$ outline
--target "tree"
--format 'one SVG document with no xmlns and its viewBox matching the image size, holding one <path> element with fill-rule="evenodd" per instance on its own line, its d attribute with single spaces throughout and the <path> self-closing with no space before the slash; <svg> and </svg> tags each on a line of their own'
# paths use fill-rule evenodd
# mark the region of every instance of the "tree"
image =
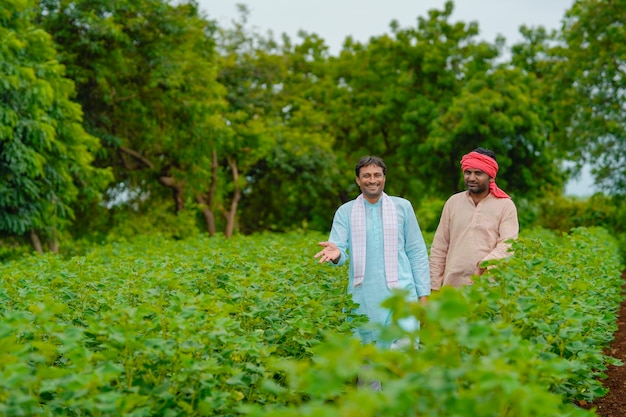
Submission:
<svg viewBox="0 0 626 417">
<path fill-rule="evenodd" d="M 245 199 L 241 199 L 242 215 L 240 220 L 243 231 L 248 232 L 263 230 L 285 230 L 313 222 L 315 227 L 328 227 L 329 205 L 335 202 L 331 199 L 319 199 L 320 195 L 331 192 L 332 176 L 334 172 L 333 138 L 326 131 L 325 113 L 319 99 L 325 89 L 325 45 L 317 36 L 302 33 L 302 43 L 295 45 L 284 35 L 282 44 L 246 29 L 247 10 L 242 6 L 240 21 L 231 29 L 222 31 L 222 52 L 219 81 L 227 88 L 228 110 L 226 114 L 231 130 L 231 136 L 222 141 L 218 153 L 230 163 L 236 160 L 238 171 L 229 169 L 233 176 L 238 172 L 241 183 L 239 190 L 245 192 Z"/>
<path fill-rule="evenodd" d="M 526 194 L 540 187 L 559 187 L 562 183 L 562 177 L 549 144 L 549 127 L 541 118 L 542 106 L 532 95 L 533 77 L 514 69 L 501 68 L 496 62 L 503 41 L 499 39 L 495 45 L 477 41 L 478 27 L 477 23 L 449 22 L 454 6 L 448 1 L 443 10 L 431 10 L 427 18 L 420 17 L 416 28 L 400 29 L 396 22 L 392 23 L 393 36 L 385 35 L 371 39 L 368 45 L 361 45 L 348 39 L 335 65 L 337 73 L 337 98 L 329 110 L 336 143 L 350 161 L 365 153 L 376 153 L 393 166 L 393 179 L 388 185 L 390 191 L 416 201 L 427 195 L 446 197 L 460 189 L 460 157 L 477 146 L 491 147 L 498 153 L 503 167 L 523 167 L 523 176 L 514 170 L 503 170 L 502 183 L 514 185 L 516 193 Z"/>
<path fill-rule="evenodd" d="M 479 145 L 490 149 L 496 152 L 502 173 L 498 175 L 498 184 L 512 194 L 532 199 L 541 196 L 547 190 L 562 190 L 565 175 L 559 164 L 558 152 L 550 143 L 550 124 L 541 118 L 544 112 L 542 103 L 532 92 L 533 77 L 516 68 L 497 68 L 492 71 L 474 75 L 464 86 L 458 96 L 454 98 L 447 109 L 433 124 L 433 128 L 423 148 L 450 157 L 437 159 L 426 166 L 421 172 L 426 175 L 429 169 L 442 173 L 451 180 L 448 189 L 452 192 L 461 189 L 459 161 L 462 155 Z"/>
<path fill-rule="evenodd" d="M 215 78 L 217 74 L 213 23 L 199 15 L 196 3 L 192 1 L 173 6 L 164 0 L 78 0 L 42 0 L 41 23 L 54 35 L 69 73 L 77 84 L 79 102 L 83 104 L 87 129 L 102 140 L 106 151 L 99 160 L 100 164 L 114 167 L 117 184 L 124 184 L 125 190 L 141 190 L 144 205 L 158 205 L 180 212 L 196 199 L 197 188 L 211 182 L 212 149 L 226 126 L 222 114 L 224 91 Z M 171 205 L 164 204 L 165 193 L 169 194 Z"/>
<path fill-rule="evenodd" d="M 624 75 L 626 64 L 626 0 L 577 0 L 566 13 L 560 38 L 564 45 L 553 48 L 551 52 L 560 62 L 552 80 L 561 92 L 561 107 L 558 123 L 563 125 L 558 139 L 561 145 L 568 153 L 570 159 L 576 161 L 579 167 L 586 163 L 590 164 L 597 184 L 609 193 L 626 195 L 626 99 L 626 79 Z"/>
<path fill-rule="evenodd" d="M 10 235 L 19 236 L 28 234 L 35 249 L 42 253 L 46 242 L 50 250 L 57 251 L 59 234 L 72 223 L 74 214 L 72 206 L 82 195 L 90 199 L 96 198 L 111 178 L 108 170 L 95 168 L 92 164 L 94 154 L 99 148 L 98 140 L 85 132 L 82 126 L 82 112 L 80 106 L 71 100 L 75 93 L 74 85 L 65 75 L 64 68 L 56 59 L 57 54 L 51 37 L 43 30 L 35 25 L 35 1 L 6 0 L 0 10 L 0 172 L 3 180 L 0 185 L 0 230 Z"/>
</svg>

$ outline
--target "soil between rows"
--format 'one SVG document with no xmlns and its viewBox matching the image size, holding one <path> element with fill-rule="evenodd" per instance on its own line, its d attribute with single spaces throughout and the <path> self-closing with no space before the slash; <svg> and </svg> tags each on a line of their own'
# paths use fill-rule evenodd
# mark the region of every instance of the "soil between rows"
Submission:
<svg viewBox="0 0 626 417">
<path fill-rule="evenodd" d="M 622 302 L 617 321 L 618 329 L 614 335 L 614 339 L 607 351 L 607 354 L 622 361 L 624 366 L 609 366 L 607 372 L 607 378 L 601 382 L 605 387 L 609 388 L 609 392 L 603 397 L 591 403 L 578 404 L 583 408 L 588 409 L 596 408 L 596 414 L 600 417 L 626 417 L 626 298 Z M 626 281 L 626 270 L 622 272 L 622 278 Z M 623 287 L 626 294 L 626 282 Z"/>
</svg>

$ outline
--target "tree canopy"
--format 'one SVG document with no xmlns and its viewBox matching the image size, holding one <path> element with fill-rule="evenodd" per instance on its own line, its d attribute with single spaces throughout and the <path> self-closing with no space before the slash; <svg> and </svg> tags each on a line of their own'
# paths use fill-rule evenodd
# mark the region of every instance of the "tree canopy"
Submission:
<svg viewBox="0 0 626 417">
<path fill-rule="evenodd" d="M 402 27 L 391 21 L 391 31 L 361 44 L 348 37 L 338 55 L 330 55 L 322 37 L 302 31 L 297 40 L 260 34 L 248 26 L 248 7 L 240 6 L 240 20 L 222 28 L 193 1 L 143 0 L 7 0 L 0 9 L 0 168 L 6 180 L 2 183 L 0 229 L 7 234 L 55 240 L 59 230 L 122 227 L 132 218 L 153 218 L 137 227 L 149 228 L 167 213 L 172 222 L 193 222 L 213 234 L 310 227 L 326 231 L 338 204 L 357 196 L 353 167 L 360 155 L 373 154 L 383 157 L 389 166 L 388 192 L 409 198 L 416 206 L 431 198 L 444 199 L 461 188 L 460 156 L 479 146 L 495 150 L 501 169 L 497 181 L 510 195 L 535 199 L 547 192 L 561 193 L 568 178 L 565 163 L 592 164 L 598 182 L 609 195 L 626 193 L 624 109 L 625 1 L 577 0 L 566 14 L 561 31 L 521 28 L 524 40 L 513 48 L 510 59 L 504 59 L 502 38 L 493 44 L 478 39 L 478 22 L 452 21 L 453 1 L 416 19 L 415 27 Z M 84 227 L 77 227 L 74 214 L 78 213 Z M 98 204 L 105 187 L 107 202 Z"/>
<path fill-rule="evenodd" d="M 0 187 L 0 230 L 10 235 L 29 235 L 38 250 L 42 251 L 42 243 L 49 242 L 51 250 L 56 250 L 58 233 L 69 226 L 74 219 L 73 204 L 83 197 L 93 200 L 97 199 L 110 178 L 108 168 L 99 169 L 93 166 L 94 154 L 100 147 L 99 140 L 84 131 L 81 107 L 72 100 L 75 93 L 73 81 L 66 77 L 63 65 L 56 59 L 57 54 L 51 37 L 41 28 L 35 25 L 34 2 L 8 0 L 0 9 L 0 170 L 2 180 Z"/>
</svg>

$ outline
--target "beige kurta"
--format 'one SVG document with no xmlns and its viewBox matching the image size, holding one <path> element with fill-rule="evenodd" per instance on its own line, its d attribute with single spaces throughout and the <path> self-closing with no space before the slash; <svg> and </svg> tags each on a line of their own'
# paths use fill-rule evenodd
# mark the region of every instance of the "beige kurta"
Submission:
<svg viewBox="0 0 626 417">
<path fill-rule="evenodd" d="M 511 255 L 510 244 L 504 243 L 510 239 L 517 239 L 519 230 L 519 226 L 516 208 L 512 200 L 508 198 L 497 198 L 490 194 L 476 205 L 471 198 L 468 191 L 463 191 L 450 197 L 444 206 L 440 222 L 435 234 L 431 248 L 430 258 L 431 290 L 438 290 L 444 285 L 458 287 L 472 283 L 470 277 L 476 272 L 478 263 L 488 260 L 498 259 Z"/>
</svg>

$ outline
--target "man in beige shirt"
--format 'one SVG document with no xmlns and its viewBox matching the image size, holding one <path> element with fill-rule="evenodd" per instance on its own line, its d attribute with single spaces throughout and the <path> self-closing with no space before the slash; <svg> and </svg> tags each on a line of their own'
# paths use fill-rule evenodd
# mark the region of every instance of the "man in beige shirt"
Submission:
<svg viewBox="0 0 626 417">
<path fill-rule="evenodd" d="M 511 245 L 507 241 L 518 238 L 519 227 L 516 206 L 508 195 L 496 186 L 495 179 L 498 169 L 495 153 L 486 149 L 478 148 L 461 158 L 461 165 L 467 190 L 453 195 L 445 203 L 439 224 L 434 237 L 429 260 L 431 281 L 431 290 L 438 290 L 444 285 L 460 287 L 474 282 L 470 279 L 474 275 L 480 275 L 485 271 L 479 266 L 484 261 L 503 258 L 512 254 L 509 250 Z"/>
</svg>

